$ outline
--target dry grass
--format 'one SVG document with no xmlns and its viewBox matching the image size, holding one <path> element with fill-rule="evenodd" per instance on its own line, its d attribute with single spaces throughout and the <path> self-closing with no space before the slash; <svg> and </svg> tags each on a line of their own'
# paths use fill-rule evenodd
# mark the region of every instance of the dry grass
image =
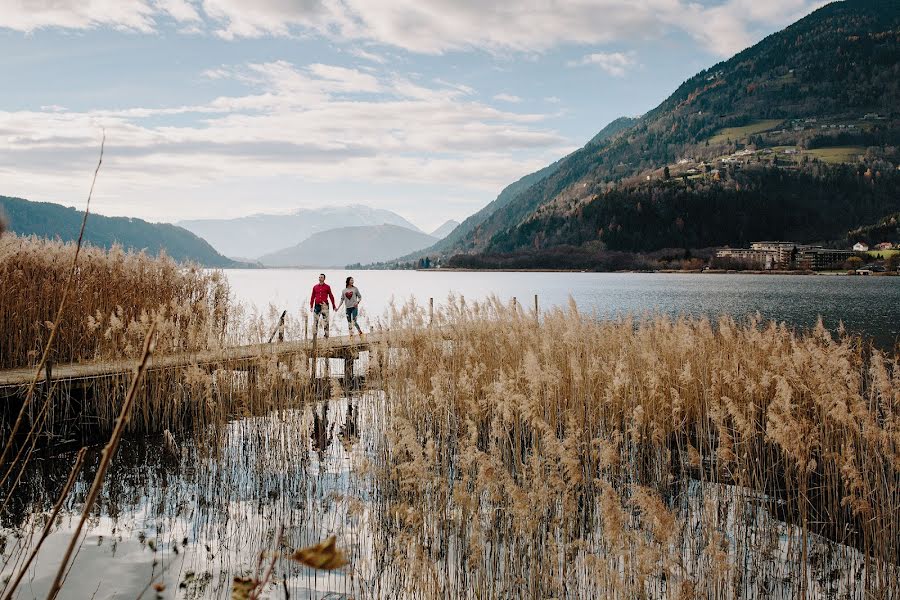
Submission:
<svg viewBox="0 0 900 600">
<path fill-rule="evenodd" d="M 900 550 L 900 367 L 896 358 L 869 351 L 855 338 L 833 339 L 822 327 L 804 336 L 773 324 L 657 318 L 601 323 L 571 310 L 553 310 L 538 325 L 532 313 L 509 318 L 509 307 L 496 303 L 460 310 L 443 319 L 445 330 L 415 334 L 403 350 L 375 365 L 386 393 L 389 430 L 375 487 L 387 493 L 381 516 L 391 546 L 404 549 L 393 556 L 396 572 L 407 573 L 407 585 L 430 597 L 821 597 L 832 595 L 887 598 L 899 588 Z M 422 317 L 409 310 L 405 321 L 421 323 Z"/>
<path fill-rule="evenodd" d="M 781 120 L 761 120 L 744 126 L 724 128 L 709 139 L 710 144 L 723 143 L 729 141 L 739 141 L 751 135 L 764 132 L 774 128 L 782 122 Z"/>
<path fill-rule="evenodd" d="M 267 340 L 279 315 L 273 306 L 266 314 L 249 314 L 231 298 L 223 273 L 179 264 L 167 257 L 85 247 L 81 250 L 76 274 L 51 355 L 54 363 L 82 362 L 137 357 L 149 327 L 156 323 L 156 355 L 217 349 Z M 130 431 L 157 431 L 221 423 L 230 418 L 288 401 L 287 390 L 301 390 L 308 381 L 304 360 L 287 366 L 262 358 L 243 371 L 217 371 L 215 365 L 164 371 L 151 371 L 139 390 Z M 0 369 L 35 365 L 49 335 L 60 292 L 68 276 L 75 245 L 7 234 L 0 238 L 0 281 L 4 282 L 0 307 Z M 111 430 L 132 376 L 129 372 L 97 381 L 88 387 L 63 381 L 51 392 L 55 400 L 35 409 L 30 425 L 39 432 L 63 437 L 88 431 L 104 434 Z M 296 319 L 287 318 L 285 331 L 296 340 L 301 329 Z"/>
<path fill-rule="evenodd" d="M 226 339 L 230 305 L 227 283 L 220 273 L 204 271 L 198 267 L 183 267 L 171 259 L 124 252 L 120 247 L 109 251 L 88 247 L 82 250 L 68 306 L 58 332 L 53 355 L 54 362 L 77 362 L 137 355 L 152 320 L 159 323 L 160 349 L 166 351 L 216 348 Z M 9 234 L 0 237 L 0 281 L 4 281 L 0 308 L 0 369 L 34 365 L 49 334 L 61 290 L 65 284 L 75 247 L 71 244 Z"/>
<path fill-rule="evenodd" d="M 861 156 L 866 155 L 866 148 L 859 146 L 846 146 L 844 147 L 831 147 L 806 150 L 805 154 L 812 156 L 830 164 L 849 163 L 854 163 L 859 162 Z"/>
<path fill-rule="evenodd" d="M 354 597 L 546 598 L 891 597 L 900 584 L 900 362 L 850 336 L 833 337 L 823 327 L 801 334 L 775 324 L 652 317 L 603 322 L 579 313 L 574 305 L 539 316 L 495 301 L 471 305 L 453 300 L 429 328 L 426 310 L 406 305 L 387 317 L 393 337 L 370 353 L 368 381 L 381 390 L 352 414 L 363 414 L 364 448 L 349 452 L 353 473 L 334 477 L 346 494 L 339 498 L 322 485 L 329 469 L 303 467 L 288 483 L 299 488 L 281 500 L 302 506 L 303 519 L 349 543 L 347 572 Z M 134 407 L 131 426 L 142 431 L 195 428 L 211 483 L 204 498 L 221 497 L 221 514 L 203 516 L 210 528 L 228 516 L 231 504 L 264 495 L 253 469 L 263 481 L 322 459 L 336 425 L 317 415 L 297 426 L 295 408 L 314 397 L 305 357 L 290 365 L 261 360 L 249 372 L 193 368 L 149 374 Z M 170 348 L 216 347 L 238 340 L 265 340 L 278 313 L 250 319 L 228 303 L 224 283 L 213 274 L 175 267 L 167 260 L 86 251 L 68 327 L 59 331 L 72 357 L 130 355 L 129 329 L 160 322 Z M 57 433 L 85 414 L 109 427 L 118 413 L 128 377 L 93 388 L 81 406 L 71 399 L 40 424 Z M 12 237 L 1 239 L 0 265 L 29 265 L 33 280 L 51 279 L 37 268 L 66 251 L 63 246 Z M 260 421 L 258 453 L 220 435 Z M 22 274 L 11 297 L 17 310 L 29 311 L 26 288 L 53 297 Z M 30 334 L 14 328 L 16 311 L 4 307 L 0 324 L 20 340 L 9 348 L 32 347 Z M 346 518 L 318 511 L 341 502 Z M 234 577 L 248 565 L 226 565 Z M 232 445 L 234 466 L 221 458 Z M 289 324 L 288 339 L 297 337 L 297 323 Z M 129 290 L 130 284 L 146 286 L 140 295 Z M 264 421 L 234 418 L 265 414 Z M 223 467 L 236 479 L 222 482 Z"/>
</svg>

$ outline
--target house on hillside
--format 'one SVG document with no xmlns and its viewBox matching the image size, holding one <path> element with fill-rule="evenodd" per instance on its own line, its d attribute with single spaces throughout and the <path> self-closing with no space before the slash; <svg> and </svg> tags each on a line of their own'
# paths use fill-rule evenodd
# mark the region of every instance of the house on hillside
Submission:
<svg viewBox="0 0 900 600">
<path fill-rule="evenodd" d="M 858 242 L 852 247 L 853 251 L 860 252 L 865 252 L 869 251 L 869 246 L 866 244 L 862 242 Z"/>
<path fill-rule="evenodd" d="M 894 248 L 893 244 L 889 242 L 883 242 L 876 245 L 874 249 L 881 250 L 889 250 Z"/>
</svg>

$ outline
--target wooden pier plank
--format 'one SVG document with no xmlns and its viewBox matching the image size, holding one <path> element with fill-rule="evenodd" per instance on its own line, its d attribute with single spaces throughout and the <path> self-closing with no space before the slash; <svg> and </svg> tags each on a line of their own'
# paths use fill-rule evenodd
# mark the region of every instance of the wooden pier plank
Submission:
<svg viewBox="0 0 900 600">
<path fill-rule="evenodd" d="M 258 358 L 275 356 L 281 358 L 301 354 L 311 354 L 313 350 L 313 339 L 306 340 L 246 345 L 216 350 L 163 354 L 159 351 L 150 359 L 148 370 L 155 370 L 181 368 L 193 365 L 220 365 L 225 368 Z M 53 364 L 49 379 L 53 381 L 62 381 L 97 378 L 133 372 L 138 362 L 136 358 L 122 360 L 67 364 Z M 370 334 L 363 340 L 355 336 L 337 336 L 327 339 L 320 337 L 316 342 L 315 352 L 318 357 L 343 357 L 349 350 L 366 351 L 370 344 L 379 342 L 386 338 L 385 334 L 375 332 Z M 0 388 L 27 386 L 35 376 L 35 368 L 0 370 Z M 38 377 L 39 382 L 48 376 L 43 368 Z"/>
</svg>

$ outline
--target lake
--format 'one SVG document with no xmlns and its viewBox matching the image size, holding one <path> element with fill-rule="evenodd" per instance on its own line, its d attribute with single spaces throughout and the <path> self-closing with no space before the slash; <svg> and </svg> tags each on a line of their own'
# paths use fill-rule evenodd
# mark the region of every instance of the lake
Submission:
<svg viewBox="0 0 900 600">
<path fill-rule="evenodd" d="M 503 300 L 514 298 L 530 308 L 537 293 L 541 309 L 566 305 L 571 296 L 582 311 L 606 318 L 622 315 L 649 313 L 715 317 L 726 314 L 740 319 L 758 312 L 766 319 L 773 319 L 800 328 L 811 327 L 821 315 L 826 326 L 835 331 L 841 322 L 850 331 L 870 337 L 882 347 L 893 347 L 900 335 L 900 277 L 872 277 L 730 274 L 517 272 L 409 271 L 358 271 L 328 270 L 328 281 L 337 295 L 343 287 L 345 277 L 352 274 L 363 296 L 360 320 L 364 327 L 382 317 L 392 301 L 400 304 L 412 298 L 424 306 L 433 297 L 437 306 L 445 304 L 451 293 L 469 300 L 482 300 L 494 295 Z M 287 309 L 295 314 L 307 306 L 311 287 L 316 283 L 319 270 L 269 269 L 265 270 L 225 270 L 236 299 L 264 310 L 270 303 L 279 310 Z M 346 332 L 346 322 L 336 319 L 340 331 Z"/>
</svg>

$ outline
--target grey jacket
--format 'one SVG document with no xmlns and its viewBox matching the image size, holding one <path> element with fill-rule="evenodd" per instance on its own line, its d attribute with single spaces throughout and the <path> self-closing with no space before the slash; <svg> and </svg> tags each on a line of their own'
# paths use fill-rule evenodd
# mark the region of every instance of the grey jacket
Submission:
<svg viewBox="0 0 900 600">
<path fill-rule="evenodd" d="M 360 302 L 362 297 L 358 289 L 354 286 L 351 286 L 344 289 L 341 293 L 341 298 L 338 307 L 345 305 L 348 309 L 357 307 Z"/>
</svg>

